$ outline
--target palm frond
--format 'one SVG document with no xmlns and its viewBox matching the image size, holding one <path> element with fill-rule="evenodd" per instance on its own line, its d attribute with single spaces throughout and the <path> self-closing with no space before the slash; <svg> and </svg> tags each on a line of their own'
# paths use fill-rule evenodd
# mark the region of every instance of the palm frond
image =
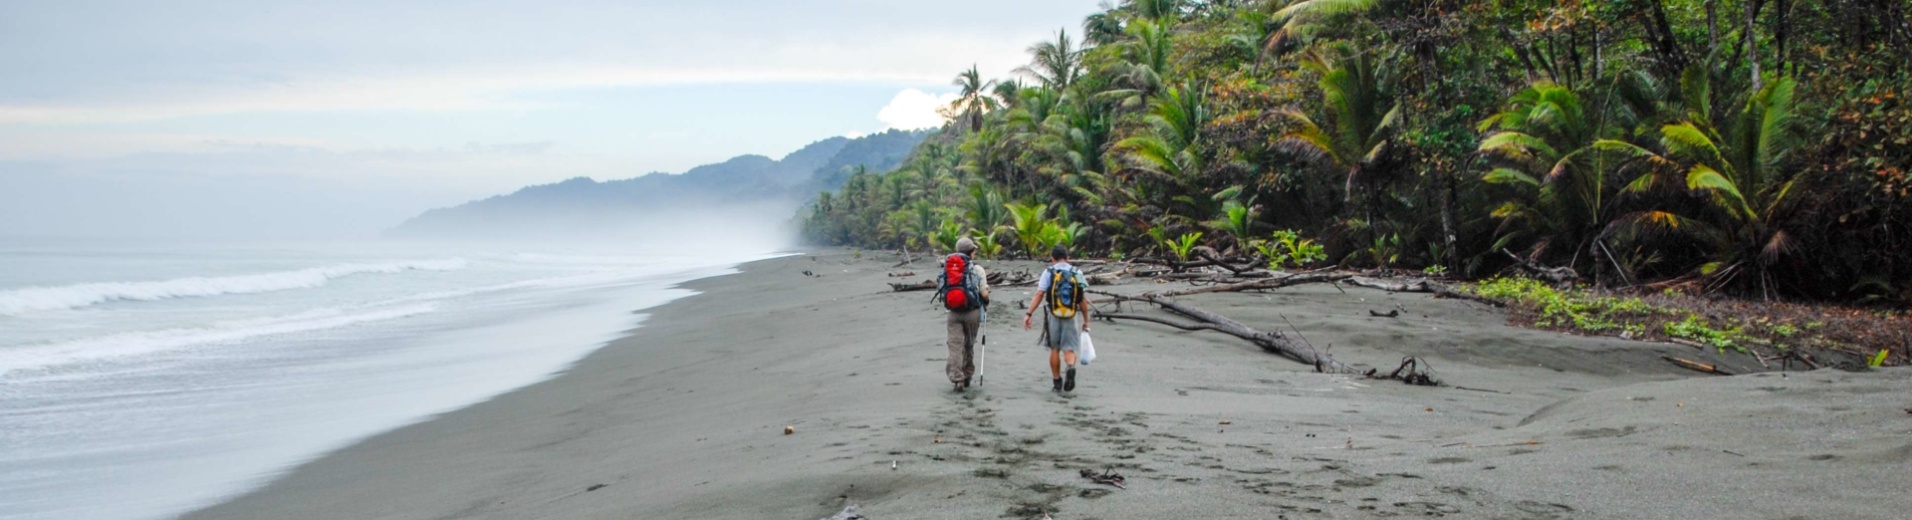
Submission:
<svg viewBox="0 0 1912 520">
<path fill-rule="evenodd" d="M 1481 178 L 1485 182 L 1496 184 L 1523 184 L 1538 187 L 1541 183 L 1529 175 L 1514 169 L 1501 167 L 1503 168 L 1495 168 Z"/>
<path fill-rule="evenodd" d="M 1702 191 L 1712 194 L 1712 200 L 1737 218 L 1750 219 L 1756 218 L 1737 185 L 1706 164 L 1697 164 L 1690 169 L 1686 177 L 1686 185 L 1689 190 Z"/>
</svg>

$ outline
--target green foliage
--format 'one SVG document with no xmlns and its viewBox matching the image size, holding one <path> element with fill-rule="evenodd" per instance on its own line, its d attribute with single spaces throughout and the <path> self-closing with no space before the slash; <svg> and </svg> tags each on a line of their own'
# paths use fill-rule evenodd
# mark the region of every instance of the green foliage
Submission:
<svg viewBox="0 0 1912 520">
<path fill-rule="evenodd" d="M 1078 39 L 1062 31 L 1033 44 L 1019 78 L 986 79 L 973 67 L 956 74 L 957 98 L 943 110 L 951 124 L 925 140 L 892 171 L 844 170 L 840 187 L 804 208 L 803 233 L 815 242 L 886 248 L 948 241 L 947 220 L 1034 257 L 1054 243 L 1091 251 L 1168 254 L 1194 246 L 1181 238 L 1206 230 L 1213 246 L 1260 253 L 1277 269 L 1319 262 L 1327 253 L 1357 264 L 1429 266 L 1428 275 L 1476 276 L 1503 270 L 1513 254 L 1612 287 L 1693 278 L 1695 291 L 1889 302 L 1912 298 L 1912 199 L 1912 61 L 1912 31 L 1891 22 L 1908 16 L 1902 2 L 1786 2 L 1759 12 L 1756 23 L 1709 26 L 1706 7 L 1739 8 L 1697 0 L 1562 2 L 1531 0 L 1432 3 L 1332 0 L 1245 2 L 1131 0 L 1090 13 Z M 1309 251 L 1257 233 L 1284 228 L 1313 230 Z"/>
<path fill-rule="evenodd" d="M 1867 365 L 1871 368 L 1877 368 L 1882 367 L 1890 351 L 1887 349 L 1880 349 L 1878 353 L 1869 359 Z"/>
<path fill-rule="evenodd" d="M 1601 333 L 1614 332 L 1633 337 L 1641 336 L 1645 329 L 1640 316 L 1666 312 L 1648 305 L 1638 298 L 1620 298 L 1596 296 L 1577 291 L 1561 291 L 1536 280 L 1521 278 L 1496 278 L 1482 282 L 1475 290 L 1480 296 L 1513 302 L 1534 309 L 1536 316 L 1534 324 L 1540 327 L 1566 328 L 1588 333 Z"/>
<path fill-rule="evenodd" d="M 1279 271 L 1290 267 L 1301 267 L 1326 259 L 1325 249 L 1311 239 L 1302 238 L 1297 230 L 1279 230 L 1272 234 L 1272 240 L 1261 245 L 1257 252 L 1269 261 L 1269 270 Z"/>
<path fill-rule="evenodd" d="M 978 256 L 985 259 L 993 259 L 1001 257 L 1004 250 L 1003 245 L 998 242 L 993 234 L 980 233 L 972 230 L 971 238 L 978 245 L 977 254 Z"/>
<path fill-rule="evenodd" d="M 1054 238 L 1053 223 L 1047 219 L 1048 206 L 1039 204 L 1012 204 L 1005 205 L 1013 222 L 1011 230 L 1030 258 L 1041 258 L 1048 247 L 1052 247 Z"/>
<path fill-rule="evenodd" d="M 1664 331 L 1668 336 L 1690 340 L 1714 347 L 1723 353 L 1728 347 L 1744 353 L 1745 347 L 1733 339 L 1743 335 L 1737 327 L 1731 329 L 1723 330 L 1714 328 L 1696 314 L 1687 314 L 1683 320 L 1676 322 L 1670 322 L 1664 325 Z"/>
<path fill-rule="evenodd" d="M 1365 250 L 1374 264 L 1384 269 L 1388 268 L 1399 262 L 1402 248 L 1399 233 L 1391 233 L 1389 234 L 1376 236 L 1373 243 Z"/>
<path fill-rule="evenodd" d="M 952 219 L 943 221 L 930 235 L 930 243 L 940 251 L 953 251 L 958 240 L 970 232 L 961 224 Z"/>
<path fill-rule="evenodd" d="M 1239 247 L 1245 250 L 1252 249 L 1254 245 L 1244 241 L 1251 236 L 1255 221 L 1258 212 L 1252 207 L 1253 199 L 1246 204 L 1234 199 L 1228 199 L 1217 218 L 1206 223 L 1211 228 L 1227 234 L 1231 240 Z"/>
<path fill-rule="evenodd" d="M 1193 232 L 1182 235 L 1174 240 L 1163 240 L 1164 244 L 1176 257 L 1180 262 L 1187 262 L 1192 251 L 1197 245 L 1203 234 L 1202 232 Z"/>
</svg>

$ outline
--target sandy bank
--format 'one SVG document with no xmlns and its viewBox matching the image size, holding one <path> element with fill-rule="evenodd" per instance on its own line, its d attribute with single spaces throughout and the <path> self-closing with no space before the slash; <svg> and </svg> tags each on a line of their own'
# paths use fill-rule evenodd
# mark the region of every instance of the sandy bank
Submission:
<svg viewBox="0 0 1912 520">
<path fill-rule="evenodd" d="M 1097 324 L 1094 335 L 1104 358 L 1084 370 L 1075 396 L 1050 394 L 1045 354 L 1009 319 L 1026 289 L 1005 289 L 989 326 L 987 383 L 967 395 L 952 394 L 942 377 L 941 316 L 920 293 L 884 293 L 891 260 L 826 252 L 749 264 L 740 274 L 691 283 L 701 294 L 656 309 L 636 333 L 593 354 L 561 377 L 373 439 L 307 464 L 265 488 L 186 518 L 772 518 L 815 519 L 855 501 L 870 518 L 1164 518 L 1361 518 L 1439 516 L 1462 518 L 1895 518 L 1912 505 L 1896 483 L 1912 457 L 1906 371 L 1695 377 L 1657 359 L 1663 353 L 1707 357 L 1689 348 L 1509 328 L 1500 312 L 1464 302 L 1319 285 L 1261 294 L 1208 294 L 1185 300 L 1271 330 L 1290 322 L 1345 361 L 1389 367 L 1404 355 L 1424 356 L 1453 388 L 1432 389 L 1315 373 L 1224 336 L 1139 324 Z M 1093 484 L 1076 475 L 1084 468 L 1125 473 L 1128 490 Z M 1034 268 L 1034 263 L 989 262 L 991 270 Z M 1400 319 L 1367 315 L 1399 307 Z M 1136 293 L 1153 286 L 1115 286 Z"/>
</svg>

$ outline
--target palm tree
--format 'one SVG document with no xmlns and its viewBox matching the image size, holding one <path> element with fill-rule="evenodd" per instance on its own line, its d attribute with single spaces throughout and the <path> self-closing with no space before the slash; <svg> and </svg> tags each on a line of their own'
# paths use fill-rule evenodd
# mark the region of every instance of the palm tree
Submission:
<svg viewBox="0 0 1912 520">
<path fill-rule="evenodd" d="M 1042 246 L 1046 243 L 1047 225 L 1054 225 L 1047 217 L 1048 205 L 1037 203 L 1011 203 L 1004 206 L 1008 211 L 1013 223 L 1011 229 L 1031 258 L 1040 258 Z"/>
<path fill-rule="evenodd" d="M 1085 46 L 1091 45 L 1096 46 L 1112 44 L 1120 40 L 1123 36 L 1122 21 L 1118 12 L 1105 0 L 1100 6 L 1100 11 L 1086 17 L 1083 23 L 1083 30 Z"/>
<path fill-rule="evenodd" d="M 1588 248 L 1592 239 L 1611 218 L 1620 185 L 1608 180 L 1609 164 L 1593 145 L 1603 136 L 1615 132 L 1569 88 L 1542 81 L 1509 98 L 1506 109 L 1480 122 L 1481 130 L 1499 129 L 1481 142 L 1477 150 L 1499 165 L 1482 177 L 1485 182 L 1508 186 L 1517 196 L 1494 210 L 1493 216 L 1503 221 L 1494 249 L 1501 249 L 1518 240 L 1533 239 L 1530 255 L 1537 257 L 1552 253 L 1557 242 L 1569 258 Z"/>
<path fill-rule="evenodd" d="M 1269 20 L 1282 26 L 1266 39 L 1262 49 L 1264 54 L 1276 53 L 1296 42 L 1304 42 L 1314 39 L 1317 33 L 1329 25 L 1327 21 L 1337 16 L 1359 14 L 1374 8 L 1378 0 L 1299 0 L 1287 1 L 1277 0 L 1270 5 L 1283 6 L 1271 15 Z"/>
<path fill-rule="evenodd" d="M 1164 26 L 1148 20 L 1136 20 L 1129 23 L 1124 32 L 1131 38 L 1121 43 L 1120 56 L 1123 62 L 1115 67 L 1117 88 L 1102 92 L 1098 96 L 1119 101 L 1125 107 L 1138 106 L 1150 99 L 1165 85 L 1164 77 L 1171 73 L 1173 54 L 1173 40 L 1171 32 Z"/>
<path fill-rule="evenodd" d="M 1122 140 L 1116 146 L 1127 151 L 1131 164 L 1142 171 L 1154 174 L 1164 180 L 1179 185 L 1187 182 L 1202 171 L 1202 159 L 1197 148 L 1201 130 L 1213 117 L 1200 93 L 1185 86 L 1181 88 L 1171 87 L 1158 99 L 1151 103 L 1151 112 L 1146 119 L 1147 132 Z"/>
<path fill-rule="evenodd" d="M 1295 127 L 1278 140 L 1277 147 L 1309 160 L 1324 162 L 1346 170 L 1344 200 L 1352 200 L 1354 182 L 1362 179 L 1367 170 L 1386 156 L 1392 144 L 1393 135 L 1401 120 L 1401 108 L 1382 92 L 1376 66 L 1369 57 L 1344 42 L 1312 50 L 1300 63 L 1321 76 L 1318 84 L 1322 92 L 1324 105 L 1334 119 L 1334 132 L 1330 133 L 1301 111 L 1290 108 L 1281 112 Z"/>
<path fill-rule="evenodd" d="M 1259 211 L 1254 205 L 1253 197 L 1245 204 L 1235 198 L 1229 198 L 1225 201 L 1218 218 L 1204 223 L 1211 228 L 1228 234 L 1241 252 L 1248 252 L 1252 246 L 1249 237 L 1253 236 L 1253 230 Z"/>
<path fill-rule="evenodd" d="M 970 184 L 968 191 L 970 196 L 965 202 L 965 216 L 979 234 L 993 236 L 999 231 L 1001 225 L 1008 217 L 1001 193 L 981 182 Z"/>
<path fill-rule="evenodd" d="M 1797 122 L 1794 79 L 1782 77 L 1752 93 L 1737 112 L 1721 115 L 1718 125 L 1704 120 L 1687 120 L 1660 126 L 1658 151 L 1623 141 L 1602 139 L 1595 146 L 1637 159 L 1645 171 L 1624 189 L 1631 194 L 1648 195 L 1672 186 L 1696 197 L 1702 204 L 1692 209 L 1651 207 L 1622 216 L 1612 228 L 1636 233 L 1669 232 L 1710 247 L 1712 255 L 1698 271 L 1711 280 L 1713 288 L 1735 285 L 1755 287 L 1768 298 L 1778 289 L 1778 263 L 1797 251 L 1798 232 L 1787 228 L 1798 209 L 1793 203 L 1794 178 L 1785 169 L 1795 150 L 1804 143 Z M 1705 74 L 1688 74 L 1687 82 L 1705 81 Z M 1703 92 L 1711 89 L 1686 85 L 1687 92 Z M 1708 115 L 1705 110 L 1695 110 L 1695 115 Z"/>
<path fill-rule="evenodd" d="M 1159 23 L 1173 23 L 1179 19 L 1187 0 L 1124 0 L 1123 6 L 1133 17 Z"/>
<path fill-rule="evenodd" d="M 1081 73 L 1081 58 L 1082 50 L 1075 47 L 1064 30 L 1059 30 L 1055 42 L 1045 41 L 1032 45 L 1028 50 L 1034 61 L 1028 65 L 1018 67 L 1016 71 L 1033 77 L 1049 88 L 1059 92 L 1067 90 Z"/>
<path fill-rule="evenodd" d="M 971 69 L 958 74 L 952 83 L 959 88 L 958 98 L 947 107 L 948 111 L 945 115 L 953 120 L 966 121 L 971 132 L 981 131 L 982 125 L 982 115 L 999 107 L 998 100 L 989 95 L 989 91 L 995 82 L 982 80 L 977 68 L 973 65 Z"/>
<path fill-rule="evenodd" d="M 925 245 L 935 245 L 931 239 L 943 221 L 943 217 L 936 210 L 936 205 L 927 200 L 918 199 L 905 208 L 908 218 L 906 229 L 909 235 L 909 241 L 921 240 Z"/>
<path fill-rule="evenodd" d="M 1094 194 L 1085 192 L 1085 184 L 1105 170 L 1104 155 L 1110 139 L 1112 130 L 1110 116 L 1105 112 L 1082 106 L 1079 101 L 1061 108 L 1044 122 L 1044 134 L 1039 140 L 1039 144 L 1055 153 L 1054 169 L 1057 182 L 1086 199 Z"/>
</svg>

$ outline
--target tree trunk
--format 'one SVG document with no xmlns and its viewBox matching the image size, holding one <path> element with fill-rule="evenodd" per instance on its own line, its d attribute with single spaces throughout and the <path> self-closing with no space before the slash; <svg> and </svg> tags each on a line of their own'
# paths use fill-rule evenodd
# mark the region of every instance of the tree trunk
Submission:
<svg viewBox="0 0 1912 520">
<path fill-rule="evenodd" d="M 1675 77 L 1687 67 L 1688 61 L 1675 36 L 1661 0 L 1651 0 L 1647 2 L 1650 11 L 1646 21 L 1648 33 L 1652 36 L 1652 43 L 1664 71 L 1670 77 Z"/>
<path fill-rule="evenodd" d="M 1717 4 L 1719 0 L 1708 0 L 1704 6 L 1706 14 L 1708 27 L 1709 44 L 1707 58 L 1709 64 L 1715 63 L 1718 56 L 1720 41 L 1720 32 L 1718 24 Z"/>
<path fill-rule="evenodd" d="M 1763 0 L 1758 0 L 1747 3 L 1745 18 L 1745 37 L 1746 53 L 1750 68 L 1751 92 L 1755 94 L 1761 90 L 1762 83 L 1759 54 L 1757 50 L 1756 24 L 1757 14 Z"/>
<path fill-rule="evenodd" d="M 1454 180 L 1452 173 L 1436 171 L 1435 181 L 1438 200 L 1438 210 L 1442 233 L 1443 252 L 1441 258 L 1434 259 L 1438 264 L 1446 267 L 1452 272 L 1458 273 L 1458 266 L 1454 260 L 1458 253 L 1456 221 L 1456 207 Z"/>
<path fill-rule="evenodd" d="M 1776 69 L 1781 74 L 1788 74 L 1787 68 L 1790 61 L 1788 49 L 1790 14 L 1787 0 L 1777 0 L 1773 32 L 1776 45 Z"/>
</svg>

